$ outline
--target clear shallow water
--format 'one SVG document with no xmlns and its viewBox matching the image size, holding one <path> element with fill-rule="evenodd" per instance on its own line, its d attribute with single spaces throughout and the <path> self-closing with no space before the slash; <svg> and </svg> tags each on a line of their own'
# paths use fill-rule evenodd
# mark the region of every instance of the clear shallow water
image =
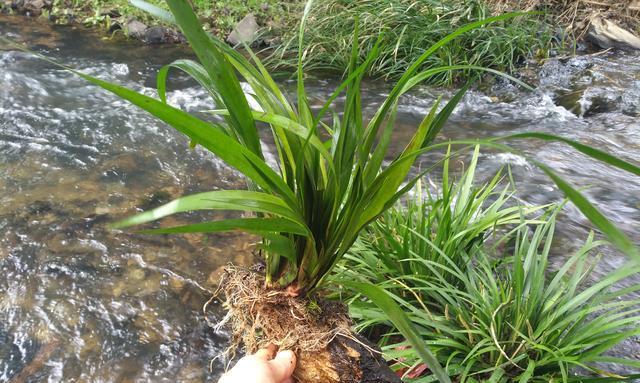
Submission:
<svg viewBox="0 0 640 383">
<path fill-rule="evenodd" d="M 21 52 L 0 51 L 0 267 L 0 381 L 101 382 L 191 382 L 214 381 L 220 366 L 208 373 L 209 360 L 224 347 L 224 334 L 216 335 L 206 327 L 201 308 L 213 289 L 214 271 L 227 262 L 252 263 L 251 238 L 239 234 L 152 237 L 109 231 L 104 224 L 138 209 L 152 207 L 180 195 L 219 188 L 242 188 L 240 176 L 205 152 L 189 150 L 186 139 L 135 108 L 65 72 Z M 531 130 L 559 134 L 605 149 L 636 163 L 640 162 L 640 57 L 623 55 L 547 63 L 539 92 L 523 93 L 504 85 L 495 86 L 489 94 L 469 93 L 441 137 L 447 139 L 492 136 Z M 53 28 L 27 19 L 0 17 L 0 34 L 29 43 L 31 48 L 81 70 L 153 94 L 155 71 L 162 65 L 189 54 L 183 47 L 142 47 L 126 42 L 101 41 L 98 37 L 68 28 Z M 549 164 L 578 187 L 588 187 L 585 193 L 636 241 L 640 243 L 640 180 L 585 158 L 565 146 L 531 141 L 517 144 L 524 152 Z M 523 158 L 484 150 L 479 182 L 507 163 L 513 168 L 521 198 L 533 204 L 555 201 L 562 197 L 550 181 Z M 423 89 L 406 97 L 393 142 L 399 149 L 439 92 Z M 591 225 L 570 205 L 563 216 L 557 248 L 558 254 L 580 245 Z M 169 100 L 191 112 L 210 107 L 206 94 L 189 83 L 178 79 Z M 387 85 L 369 84 L 363 102 L 370 114 L 388 90 Z M 610 249 L 598 270 L 599 274 L 622 266 L 625 258 Z M 317 80 L 311 92 L 321 101 L 327 95 L 334 81 Z M 619 347 L 618 354 L 639 358 L 638 340 L 632 340 Z M 606 105 L 592 112 L 572 111 L 556 104 L 580 105 L 585 110 L 604 99 Z M 185 216 L 165 221 L 173 224 L 201 217 Z M 423 168 L 434 162 L 435 156 L 424 157 Z M 214 306 L 209 315 L 219 317 L 221 308 Z M 211 218 L 223 217 L 223 212 L 202 215 Z"/>
</svg>

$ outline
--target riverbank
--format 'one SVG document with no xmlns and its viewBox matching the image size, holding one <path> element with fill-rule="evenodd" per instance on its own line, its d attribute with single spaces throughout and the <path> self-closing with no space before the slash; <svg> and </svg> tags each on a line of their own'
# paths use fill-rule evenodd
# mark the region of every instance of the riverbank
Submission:
<svg viewBox="0 0 640 383">
<path fill-rule="evenodd" d="M 612 5 L 577 2 L 568 5 L 555 0 L 474 0 L 463 3 L 449 0 L 442 0 L 435 5 L 426 1 L 390 0 L 386 2 L 328 0 L 315 3 L 310 11 L 304 44 L 307 52 L 306 69 L 343 73 L 348 64 L 344 59 L 349 57 L 355 28 L 354 20 L 359 19 L 359 45 L 363 61 L 381 35 L 380 53 L 369 69 L 369 77 L 391 79 L 405 72 L 408 64 L 422 54 L 427 47 L 466 24 L 509 11 L 539 11 L 543 13 L 494 23 L 490 27 L 478 29 L 457 39 L 428 60 L 423 66 L 462 65 L 481 66 L 509 73 L 527 73 L 523 68 L 551 57 L 570 56 L 578 52 L 589 53 L 605 49 L 640 49 L 640 0 L 629 0 Z M 304 1 L 263 0 L 214 2 L 202 0 L 190 0 L 207 30 L 232 45 L 247 42 L 272 52 L 267 64 L 271 69 L 288 70 L 296 66 L 297 36 Z M 121 35 L 149 44 L 185 42 L 182 34 L 167 24 L 130 4 L 129 0 L 108 0 L 97 2 L 80 2 L 69 0 L 2 0 L 2 12 L 38 17 L 56 24 L 80 25 L 103 30 L 109 38 Z M 430 79 L 432 84 L 449 85 L 468 80 L 475 72 L 468 69 L 443 73 Z M 151 4 L 163 7 L 164 1 L 150 0 Z"/>
<path fill-rule="evenodd" d="M 559 0 L 486 0 L 495 12 L 499 13 L 507 11 L 521 10 L 530 11 L 543 11 L 549 13 L 557 24 L 579 37 L 588 34 L 591 20 L 596 16 L 601 16 L 614 22 L 626 29 L 636 34 L 640 34 L 640 0 L 600 1 L 574 1 L 570 2 Z"/>
<path fill-rule="evenodd" d="M 127 0 L 110 0 L 81 2 L 70 0 L 0 0 L 0 8 L 3 13 L 39 17 L 55 24 L 64 25 L 82 25 L 103 30 L 109 35 L 122 34 L 147 44 L 184 42 L 181 34 L 158 19 L 133 5 Z M 190 0 L 205 28 L 218 37 L 226 39 L 233 30 L 246 16 L 250 15 L 255 24 L 255 33 L 259 27 L 261 36 L 277 36 L 283 34 L 283 30 L 294 23 L 301 13 L 303 1 L 298 0 L 286 2 L 277 0 L 252 0 L 248 1 L 234 0 L 219 2 L 200 0 Z M 148 3 L 165 8 L 164 0 L 149 0 Z"/>
</svg>

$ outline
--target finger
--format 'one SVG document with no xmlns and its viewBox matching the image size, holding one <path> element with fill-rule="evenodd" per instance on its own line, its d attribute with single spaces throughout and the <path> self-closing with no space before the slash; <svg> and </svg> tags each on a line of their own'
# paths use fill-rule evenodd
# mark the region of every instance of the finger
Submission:
<svg viewBox="0 0 640 383">
<path fill-rule="evenodd" d="M 273 360 L 269 361 L 268 363 L 273 374 L 273 376 L 276 382 L 280 382 L 291 377 L 294 371 L 296 363 L 296 358 L 295 354 L 291 351 L 287 350 L 278 353 Z"/>
<path fill-rule="evenodd" d="M 230 382 L 232 378 L 229 377 L 229 374 L 225 373 L 226 374 L 223 374 L 218 382 L 219 383 L 226 383 Z"/>
<path fill-rule="evenodd" d="M 266 348 L 258 350 L 255 354 L 255 356 L 266 361 L 273 359 L 276 354 L 278 347 L 272 343 L 270 343 Z"/>
</svg>

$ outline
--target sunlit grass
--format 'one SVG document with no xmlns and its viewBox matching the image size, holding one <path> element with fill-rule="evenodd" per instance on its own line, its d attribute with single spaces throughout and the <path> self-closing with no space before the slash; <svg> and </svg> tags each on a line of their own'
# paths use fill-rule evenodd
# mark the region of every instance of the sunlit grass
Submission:
<svg viewBox="0 0 640 383">
<path fill-rule="evenodd" d="M 522 207 L 513 200 L 506 204 L 504 190 L 493 181 L 482 187 L 470 187 L 475 159 L 455 187 L 445 179 L 438 192 L 409 200 L 408 204 L 389 210 L 378 224 L 372 225 L 337 270 L 337 278 L 374 283 L 385 291 L 408 316 L 423 344 L 428 345 L 451 376 L 465 382 L 579 381 L 571 371 L 578 367 L 615 381 L 623 378 L 607 372 L 601 363 L 614 363 L 640 368 L 638 360 L 609 357 L 606 352 L 624 340 L 640 334 L 640 300 L 629 295 L 640 290 L 640 285 L 634 284 L 619 290 L 627 278 L 640 271 L 638 265 L 611 272 L 599 280 L 594 279 L 593 272 L 600 258 L 596 255 L 601 243 L 593 240 L 593 234 L 554 272 L 549 263 L 558 207 L 539 215 L 541 207 Z M 396 367 L 407 374 L 406 381 L 430 381 L 431 377 L 417 371 L 424 362 L 413 343 L 403 339 L 404 332 L 389 321 L 389 315 L 375 303 L 356 297 L 349 302 L 351 315 L 357 319 L 359 329 L 386 328 L 389 334 L 381 338 L 381 343 L 388 357 L 396 361 Z"/>
<path fill-rule="evenodd" d="M 463 25 L 490 17 L 492 10 L 481 0 L 456 1 L 448 0 L 360 0 L 356 1 L 340 0 L 317 1 L 311 11 L 302 47 L 298 45 L 296 32 L 289 32 L 270 59 L 270 65 L 295 67 L 295 54 L 300 48 L 306 51 L 305 65 L 307 69 L 333 70 L 342 73 L 348 68 L 349 55 L 354 39 L 353 32 L 356 22 L 361 32 L 356 38 L 363 58 L 373 47 L 381 35 L 380 52 L 367 70 L 367 74 L 374 77 L 397 78 L 426 50 L 439 40 Z M 422 63 L 422 69 L 457 64 L 477 65 L 511 73 L 527 59 L 546 55 L 552 44 L 552 29 L 542 15 L 529 15 L 521 18 L 495 23 L 472 31 L 443 48 Z M 471 70 L 444 72 L 428 79 L 429 83 L 450 84 L 457 80 L 465 80 L 472 74 Z"/>
</svg>

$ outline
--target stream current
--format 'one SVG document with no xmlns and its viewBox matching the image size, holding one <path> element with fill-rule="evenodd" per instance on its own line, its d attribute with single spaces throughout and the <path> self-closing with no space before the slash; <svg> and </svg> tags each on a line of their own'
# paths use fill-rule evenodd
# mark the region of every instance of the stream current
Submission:
<svg viewBox="0 0 640 383">
<path fill-rule="evenodd" d="M 146 236 L 107 230 L 106 223 L 136 211 L 153 207 L 182 195 L 208 190 L 244 187 L 241 176 L 202 149 L 189 150 L 187 139 L 138 109 L 72 75 L 30 55 L 0 47 L 0 382 L 214 382 L 223 366 L 209 362 L 225 347 L 225 333 L 217 334 L 207 326 L 200 308 L 209 298 L 219 268 L 229 262 L 251 264 L 253 238 L 234 233 L 212 235 Z M 640 164 L 640 55 L 620 53 L 549 61 L 542 66 L 538 90 L 527 93 L 500 81 L 485 93 L 469 92 L 442 133 L 441 139 L 485 137 L 528 131 L 553 133 L 592 145 Z M 84 72 L 154 95 L 155 73 L 162 65 L 191 54 L 182 46 L 141 46 L 127 41 L 106 41 L 89 32 L 68 27 L 55 27 L 26 18 L 0 16 L 0 35 L 25 43 L 32 49 Z M 519 149 L 550 166 L 577 187 L 636 242 L 640 244 L 640 179 L 589 159 L 566 146 L 533 141 L 513 143 Z M 517 182 L 518 195 L 524 202 L 538 204 L 562 200 L 562 195 L 551 181 L 523 157 L 486 150 L 482 152 L 477 182 L 491 178 L 499 168 L 509 164 Z M 441 90 L 422 87 L 403 99 L 393 142 L 400 149 Z M 556 260 L 579 246 L 593 227 L 571 204 L 563 212 L 558 229 Z M 180 76 L 170 86 L 169 102 L 191 112 L 212 108 L 205 92 Z M 371 82 L 366 85 L 362 103 L 370 116 L 389 91 L 389 84 Z M 623 266 L 626 258 L 613 249 L 607 249 L 597 269 L 598 276 Z M 318 102 L 327 98 L 336 80 L 314 79 L 309 92 Z M 167 225 L 232 216 L 227 213 L 219 212 L 168 218 Z M 640 359 L 640 339 L 631 339 L 616 348 L 616 355 Z M 223 310 L 215 303 L 207 314 L 213 320 L 220 319 Z M 436 157 L 426 155 L 421 166 L 428 166 Z"/>
</svg>

